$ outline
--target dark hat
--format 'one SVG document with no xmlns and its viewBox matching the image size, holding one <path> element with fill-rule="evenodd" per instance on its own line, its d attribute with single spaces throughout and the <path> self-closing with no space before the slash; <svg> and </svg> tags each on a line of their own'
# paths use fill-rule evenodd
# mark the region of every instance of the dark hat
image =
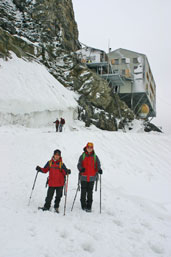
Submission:
<svg viewBox="0 0 171 257">
<path fill-rule="evenodd" d="M 54 151 L 54 155 L 59 154 L 57 155 L 61 156 L 61 151 L 57 149 L 57 150 Z"/>
</svg>

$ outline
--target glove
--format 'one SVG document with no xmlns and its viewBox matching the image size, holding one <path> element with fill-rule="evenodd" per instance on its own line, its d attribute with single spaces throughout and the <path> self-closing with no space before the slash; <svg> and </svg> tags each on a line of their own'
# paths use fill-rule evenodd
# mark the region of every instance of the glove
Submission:
<svg viewBox="0 0 171 257">
<path fill-rule="evenodd" d="M 103 173 L 102 169 L 99 169 L 98 172 L 99 174 L 103 174 Z"/>
<path fill-rule="evenodd" d="M 80 170 L 80 174 L 84 173 L 85 172 L 85 168 L 83 168 Z"/>
<path fill-rule="evenodd" d="M 41 168 L 39 167 L 41 166 L 37 166 L 36 169 L 38 172 L 42 172 Z"/>
<path fill-rule="evenodd" d="M 67 171 L 67 174 L 71 174 L 71 170 L 69 168 Z"/>
</svg>

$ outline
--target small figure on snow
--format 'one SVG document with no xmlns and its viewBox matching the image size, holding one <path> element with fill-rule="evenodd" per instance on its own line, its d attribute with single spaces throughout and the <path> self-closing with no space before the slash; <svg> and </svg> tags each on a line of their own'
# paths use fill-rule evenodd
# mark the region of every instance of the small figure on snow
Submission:
<svg viewBox="0 0 171 257">
<path fill-rule="evenodd" d="M 87 143 L 86 147 L 84 147 L 84 151 L 82 155 L 80 156 L 77 167 L 79 171 L 81 184 L 81 199 L 80 197 L 81 205 L 82 209 L 88 211 L 86 212 L 91 212 L 92 205 L 93 199 L 93 191 L 94 183 L 98 178 L 98 174 L 102 174 L 102 171 L 100 161 L 98 157 L 95 153 L 93 147 L 93 143 Z"/>
<path fill-rule="evenodd" d="M 56 196 L 54 204 L 55 211 L 58 212 L 59 212 L 59 204 L 63 193 L 63 189 L 65 182 L 65 176 L 69 174 L 71 174 L 71 170 L 66 168 L 65 164 L 63 163 L 60 150 L 55 150 L 53 156 L 51 160 L 47 162 L 43 169 L 37 165 L 36 170 L 39 172 L 45 173 L 49 172 L 49 176 L 48 183 L 49 187 L 47 193 L 47 198 L 46 196 L 44 207 L 40 208 L 44 211 L 49 210 L 50 208 L 52 199 L 55 191 L 56 191 Z"/>
<path fill-rule="evenodd" d="M 65 123 L 65 119 L 61 118 L 60 121 L 59 128 L 59 132 L 62 132 L 63 127 Z"/>
<path fill-rule="evenodd" d="M 55 122 L 52 123 L 55 123 L 56 127 L 56 132 L 58 132 L 59 124 L 59 122 L 58 117 Z"/>
</svg>

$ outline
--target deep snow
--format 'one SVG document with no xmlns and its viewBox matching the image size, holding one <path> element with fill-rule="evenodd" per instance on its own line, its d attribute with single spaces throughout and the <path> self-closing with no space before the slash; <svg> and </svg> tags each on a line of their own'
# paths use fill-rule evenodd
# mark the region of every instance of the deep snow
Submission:
<svg viewBox="0 0 171 257">
<path fill-rule="evenodd" d="M 30 129 L 14 126 L 0 127 L 0 143 L 1 173 L 0 196 L 1 200 L 0 227 L 1 257 L 9 257 L 13 256 L 22 257 L 48 257 L 65 256 L 70 257 L 82 256 L 109 257 L 113 256 L 122 257 L 171 257 L 170 241 L 171 237 L 171 203 L 170 199 L 171 191 L 170 183 L 171 179 L 171 161 L 170 156 L 171 137 L 163 134 L 157 134 L 110 132 L 101 131 L 93 127 L 86 129 L 80 126 L 78 121 L 71 132 L 67 127 L 63 133 L 55 133 L 53 127 L 38 129 Z M 35 169 L 36 165 L 43 166 L 50 158 L 55 148 L 61 149 L 63 160 L 67 167 L 73 171 L 69 178 L 69 183 L 66 216 L 63 216 L 64 198 L 62 198 L 59 215 L 52 212 L 37 211 L 37 207 L 43 205 L 46 194 L 45 184 L 47 175 L 39 174 L 29 207 L 28 202 L 36 173 Z M 101 160 L 103 172 L 102 179 L 102 214 L 99 213 L 99 192 L 94 192 L 93 213 L 87 213 L 80 209 L 79 192 L 77 197 L 73 211 L 70 211 L 77 186 L 77 162 L 83 148 L 88 141 L 94 141 L 96 153 Z"/>
</svg>

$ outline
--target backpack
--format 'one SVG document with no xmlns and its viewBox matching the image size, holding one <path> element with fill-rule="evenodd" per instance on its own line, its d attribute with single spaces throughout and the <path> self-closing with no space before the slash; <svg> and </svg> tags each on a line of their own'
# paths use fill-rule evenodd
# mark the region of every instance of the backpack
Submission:
<svg viewBox="0 0 171 257">
<path fill-rule="evenodd" d="M 93 154 L 94 160 L 94 168 L 96 168 L 96 154 L 95 153 Z M 82 162 L 84 160 L 86 155 L 85 152 L 82 154 Z"/>
<path fill-rule="evenodd" d="M 82 154 L 82 160 L 84 160 L 86 155 L 85 152 Z M 96 154 L 94 152 L 93 157 L 94 157 L 94 161 L 96 164 Z"/>
<path fill-rule="evenodd" d="M 65 122 L 65 121 L 62 117 L 61 120 L 61 124 L 63 124 L 64 126 Z"/>
</svg>

